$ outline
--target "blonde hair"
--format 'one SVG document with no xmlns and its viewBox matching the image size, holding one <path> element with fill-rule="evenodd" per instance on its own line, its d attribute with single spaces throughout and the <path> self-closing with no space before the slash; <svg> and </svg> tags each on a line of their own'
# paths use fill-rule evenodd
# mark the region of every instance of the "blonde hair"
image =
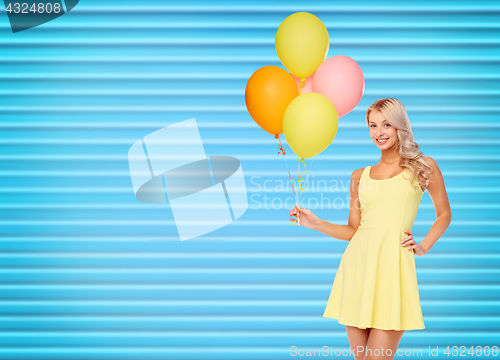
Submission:
<svg viewBox="0 0 500 360">
<path fill-rule="evenodd" d="M 376 100 L 368 109 L 366 113 L 366 120 L 369 125 L 369 116 L 372 111 L 380 111 L 388 122 L 397 130 L 397 135 L 398 139 L 395 145 L 401 158 L 399 165 L 403 167 L 411 173 L 410 182 L 413 188 L 414 179 L 417 179 L 418 184 L 426 190 L 430 181 L 428 176 L 433 170 L 426 160 L 426 156 L 419 150 L 419 145 L 415 142 L 408 115 L 404 106 L 399 100 L 392 98 Z M 431 170 L 428 172 L 424 170 L 429 169 Z"/>
</svg>

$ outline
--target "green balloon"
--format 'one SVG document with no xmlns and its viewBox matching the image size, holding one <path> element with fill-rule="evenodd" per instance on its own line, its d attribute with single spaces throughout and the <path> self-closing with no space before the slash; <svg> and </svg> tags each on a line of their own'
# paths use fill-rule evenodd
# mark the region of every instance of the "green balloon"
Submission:
<svg viewBox="0 0 500 360">
<path fill-rule="evenodd" d="M 299 96 L 292 100 L 285 111 L 283 119 L 283 130 L 288 144 L 297 156 L 305 159 L 313 157 L 325 150 L 335 138 L 338 127 L 338 115 L 336 109 L 329 99 L 320 94 L 311 92 Z"/>
</svg>

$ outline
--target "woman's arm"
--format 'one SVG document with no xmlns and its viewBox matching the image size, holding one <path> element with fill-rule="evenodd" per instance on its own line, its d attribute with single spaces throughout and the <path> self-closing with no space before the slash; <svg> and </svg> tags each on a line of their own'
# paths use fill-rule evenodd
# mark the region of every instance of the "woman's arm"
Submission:
<svg viewBox="0 0 500 360">
<path fill-rule="evenodd" d="M 360 206 L 358 196 L 358 189 L 361 176 L 364 169 L 358 169 L 351 174 L 350 193 L 350 204 L 348 225 L 339 225 L 330 223 L 320 219 L 309 210 L 301 207 L 295 207 L 290 211 L 290 216 L 296 216 L 296 210 L 299 209 L 300 224 L 307 227 L 321 232 L 336 239 L 350 241 L 360 225 Z M 295 220 L 291 218 L 290 220 Z"/>
<path fill-rule="evenodd" d="M 430 182 L 427 188 L 435 209 L 436 215 L 436 220 L 425 238 L 419 245 L 424 252 L 427 253 L 444 233 L 449 226 L 452 218 L 450 205 L 443 177 L 441 172 L 435 160 L 428 156 L 427 155 L 427 160 L 434 171 L 429 176 Z"/>
</svg>

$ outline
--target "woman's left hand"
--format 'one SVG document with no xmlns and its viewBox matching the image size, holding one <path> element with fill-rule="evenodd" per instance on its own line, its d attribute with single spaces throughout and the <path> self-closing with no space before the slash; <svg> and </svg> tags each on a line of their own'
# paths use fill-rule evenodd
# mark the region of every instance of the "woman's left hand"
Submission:
<svg viewBox="0 0 500 360">
<path fill-rule="evenodd" d="M 407 249 L 413 249 L 414 253 L 418 256 L 422 256 L 426 254 L 425 250 L 418 244 L 417 244 L 412 235 L 412 231 L 406 230 L 404 231 L 410 235 L 408 236 L 401 241 L 403 247 L 407 246 L 408 245 L 412 245 L 406 248 Z"/>
</svg>

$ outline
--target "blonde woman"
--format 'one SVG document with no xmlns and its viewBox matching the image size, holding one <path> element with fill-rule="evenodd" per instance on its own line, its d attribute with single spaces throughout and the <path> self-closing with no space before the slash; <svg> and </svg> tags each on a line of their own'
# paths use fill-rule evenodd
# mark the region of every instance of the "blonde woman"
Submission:
<svg viewBox="0 0 500 360">
<path fill-rule="evenodd" d="M 414 257 L 426 255 L 447 229 L 451 221 L 451 210 L 442 174 L 435 160 L 421 153 L 414 139 L 408 115 L 402 103 L 394 98 L 377 100 L 366 112 L 366 120 L 372 140 L 381 151 L 381 157 L 378 164 L 356 170 L 352 173 L 350 191 L 350 207 L 348 225 L 336 225 L 320 219 L 311 211 L 297 206 L 290 211 L 290 221 L 300 217 L 300 224 L 340 240 L 349 241 L 340 263 L 323 316 L 337 319 L 339 323 L 345 325 L 349 343 L 356 360 L 383 359 L 393 359 L 405 330 L 425 329 L 421 308 Z M 426 237 L 418 244 L 411 231 L 425 189 L 430 194 L 437 217 Z"/>
</svg>

